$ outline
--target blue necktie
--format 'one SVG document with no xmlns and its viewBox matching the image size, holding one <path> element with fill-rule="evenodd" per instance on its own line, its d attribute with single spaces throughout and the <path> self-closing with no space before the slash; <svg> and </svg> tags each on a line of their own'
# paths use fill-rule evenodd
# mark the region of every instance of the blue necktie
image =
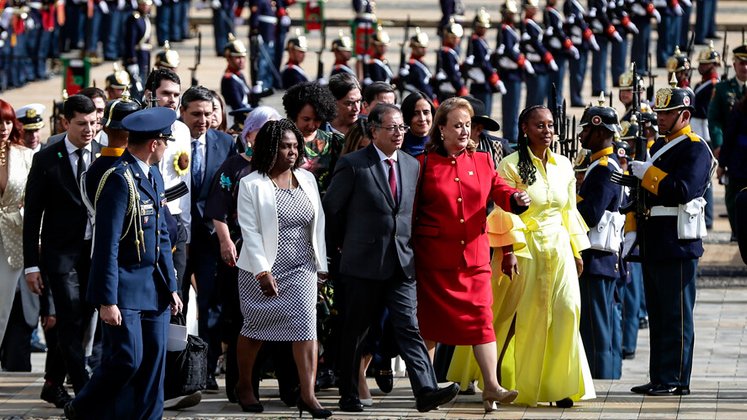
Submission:
<svg viewBox="0 0 747 420">
<path fill-rule="evenodd" d="M 201 185 L 203 176 L 202 171 L 202 156 L 199 150 L 199 142 L 193 139 L 192 144 L 192 178 L 193 190 L 199 190 Z"/>
</svg>

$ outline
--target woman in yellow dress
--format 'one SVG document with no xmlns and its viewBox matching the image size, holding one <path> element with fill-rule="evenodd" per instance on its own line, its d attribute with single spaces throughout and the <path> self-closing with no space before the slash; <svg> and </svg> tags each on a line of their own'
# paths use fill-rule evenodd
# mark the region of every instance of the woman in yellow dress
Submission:
<svg viewBox="0 0 747 420">
<path fill-rule="evenodd" d="M 517 151 L 503 159 L 498 167 L 499 173 L 510 186 L 526 191 L 532 200 L 528 210 L 518 216 L 495 210 L 487 220 L 491 247 L 504 247 L 494 253 L 493 270 L 494 302 L 494 327 L 497 337 L 496 343 L 501 354 L 500 381 L 506 388 L 518 390 L 519 395 L 514 404 L 536 406 L 538 402 L 556 402 L 558 407 L 569 408 L 576 401 L 596 397 L 579 332 L 580 300 L 578 276 L 584 267 L 579 252 L 588 247 L 587 228 L 576 208 L 575 174 L 569 159 L 550 150 L 553 139 L 553 117 L 545 106 L 534 106 L 523 110 L 519 120 L 520 133 Z M 452 362 L 449 379 L 467 381 L 474 365 L 459 352 Z M 519 272 L 510 272 L 511 262 L 516 257 Z"/>
</svg>

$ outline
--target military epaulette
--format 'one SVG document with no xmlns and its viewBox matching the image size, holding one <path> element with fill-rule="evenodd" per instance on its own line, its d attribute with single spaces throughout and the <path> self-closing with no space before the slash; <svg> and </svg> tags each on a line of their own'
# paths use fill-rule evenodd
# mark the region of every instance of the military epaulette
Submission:
<svg viewBox="0 0 747 420">
<path fill-rule="evenodd" d="M 701 140 L 700 136 L 693 132 L 691 132 L 686 135 L 690 138 L 691 142 L 700 142 Z"/>
<path fill-rule="evenodd" d="M 605 167 L 608 166 L 608 156 L 604 156 L 600 158 L 599 161 L 598 165 L 601 166 Z"/>
<path fill-rule="evenodd" d="M 226 79 L 228 79 L 232 78 L 233 73 L 229 71 L 227 71 L 225 72 L 223 77 Z"/>
</svg>

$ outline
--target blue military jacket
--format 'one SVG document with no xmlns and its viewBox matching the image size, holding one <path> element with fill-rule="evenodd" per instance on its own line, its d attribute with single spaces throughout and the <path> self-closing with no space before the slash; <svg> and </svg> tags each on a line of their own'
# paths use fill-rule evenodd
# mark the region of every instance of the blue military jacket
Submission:
<svg viewBox="0 0 747 420">
<path fill-rule="evenodd" d="M 470 62 L 469 69 L 467 74 L 472 81 L 470 88 L 471 92 L 478 93 L 492 93 L 493 89 L 489 82 L 490 78 L 496 71 L 490 63 L 490 50 L 487 41 L 483 38 L 473 33 L 470 39 L 470 48 L 469 46 L 467 61 Z"/>
<path fill-rule="evenodd" d="M 288 62 L 281 72 L 282 85 L 284 89 L 288 89 L 294 85 L 309 81 L 308 77 L 302 67 L 296 63 Z"/>
<path fill-rule="evenodd" d="M 712 159 L 707 144 L 693 132 L 689 125 L 675 133 L 657 140 L 650 150 L 651 157 L 668 142 L 682 136 L 686 138 L 658 157 L 644 175 L 641 184 L 646 191 L 645 203 L 647 208 L 655 206 L 675 207 L 703 196 L 709 181 Z M 644 237 L 640 247 L 644 260 L 688 259 L 699 258 L 703 253 L 702 239 L 680 240 L 677 235 L 677 216 L 658 216 L 645 218 L 643 227 Z"/>
<path fill-rule="evenodd" d="M 175 272 L 171 252 L 171 247 L 164 215 L 166 203 L 162 178 L 156 167 L 149 168 L 153 184 L 139 166 L 136 160 L 128 151 L 114 166 L 111 173 L 103 179 L 104 185 L 96 205 L 96 227 L 94 237 L 91 271 L 86 299 L 95 306 L 115 304 L 120 308 L 138 310 L 161 310 L 170 304 L 171 292 L 176 290 Z"/>
<path fill-rule="evenodd" d="M 380 82 L 391 83 L 394 77 L 393 73 L 387 61 L 382 57 L 374 57 L 366 63 L 368 76 L 371 80 L 371 82 Z"/>
<path fill-rule="evenodd" d="M 432 74 L 426 65 L 422 61 L 410 58 L 406 67 L 401 74 L 401 75 L 405 80 L 406 89 L 411 92 L 420 91 L 424 93 L 428 97 L 432 99 L 436 98 L 431 85 L 431 80 Z"/>
<path fill-rule="evenodd" d="M 507 81 L 521 81 L 523 73 L 523 62 L 525 59 L 520 49 L 520 42 L 519 35 L 515 29 L 510 25 L 503 23 L 501 29 L 501 43 L 498 47 L 496 53 L 498 57 L 498 61 L 497 66 L 499 70 L 501 79 Z"/>
<path fill-rule="evenodd" d="M 611 174 L 619 169 L 619 162 L 611 147 L 599 151 L 591 156 L 593 167 L 587 173 L 581 185 L 578 195 L 577 208 L 587 225 L 592 228 L 598 224 L 606 210 L 612 212 L 617 212 L 621 203 L 622 187 L 613 183 L 610 179 Z M 615 253 L 592 249 L 588 249 L 581 252 L 584 263 L 584 274 L 614 278 L 619 278 L 619 256 Z M 595 160 L 600 163 L 594 164 Z"/>
</svg>

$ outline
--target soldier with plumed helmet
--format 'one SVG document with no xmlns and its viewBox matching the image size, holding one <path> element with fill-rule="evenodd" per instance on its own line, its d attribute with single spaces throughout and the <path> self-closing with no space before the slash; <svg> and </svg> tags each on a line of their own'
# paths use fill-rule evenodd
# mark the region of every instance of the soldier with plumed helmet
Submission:
<svg viewBox="0 0 747 420">
<path fill-rule="evenodd" d="M 415 92 L 420 91 L 433 101 L 438 101 L 431 84 L 432 73 L 423 60 L 427 51 L 429 39 L 426 33 L 422 32 L 419 27 L 415 27 L 415 34 L 409 39 L 409 44 L 411 55 L 406 65 L 400 71 L 400 78 L 404 81 L 405 89 L 410 92 Z"/>
<path fill-rule="evenodd" d="M 105 90 L 108 100 L 112 100 L 119 99 L 123 94 L 125 90 L 130 88 L 131 84 L 131 81 L 129 73 L 120 67 L 119 63 L 113 63 L 113 71 L 105 80 Z"/>
<path fill-rule="evenodd" d="M 347 73 L 357 77 L 356 72 L 350 67 L 348 63 L 352 56 L 353 48 L 353 44 L 352 39 L 341 30 L 338 35 L 338 38 L 332 41 L 331 50 L 334 54 L 335 60 L 330 76 L 341 73 Z"/>
<path fill-rule="evenodd" d="M 156 54 L 155 59 L 155 68 L 163 68 L 168 69 L 174 72 L 178 72 L 178 68 L 180 63 L 180 57 L 177 51 L 172 49 L 168 40 L 166 40 L 163 45 L 163 48 Z"/>
<path fill-rule="evenodd" d="M 242 71 L 246 67 L 247 49 L 243 42 L 237 39 L 229 33 L 224 52 L 224 56 L 227 62 L 227 67 L 221 81 L 221 93 L 224 98 L 229 109 L 229 111 L 242 108 L 249 106 L 249 97 L 251 90 Z M 269 61 L 266 65 L 272 65 Z"/>
<path fill-rule="evenodd" d="M 526 81 L 526 107 L 545 104 L 547 98 L 550 90 L 550 75 L 558 71 L 558 66 L 552 53 L 548 51 L 543 42 L 543 36 L 544 30 L 535 19 L 535 17 L 539 9 L 539 0 L 524 0 L 524 31 L 521 35 L 521 46 L 527 58 L 533 65 L 535 73 L 527 76 Z"/>
<path fill-rule="evenodd" d="M 486 38 L 487 31 L 491 28 L 491 17 L 484 8 L 479 8 L 473 21 L 473 33 L 469 41 L 466 59 L 464 65 L 467 77 L 470 81 L 470 95 L 480 100 L 484 105 L 487 114 L 491 114 L 494 93 L 499 92 L 502 94 L 506 94 L 506 89 L 490 59 L 492 53 Z"/>
<path fill-rule="evenodd" d="M 283 89 L 288 89 L 294 85 L 309 81 L 308 77 L 301 65 L 305 58 L 308 48 L 307 38 L 301 34 L 299 30 L 296 30 L 295 36 L 288 39 L 286 47 L 288 54 L 288 61 L 281 71 L 282 85 Z"/>
<path fill-rule="evenodd" d="M 691 64 L 689 59 L 686 54 L 682 53 L 679 46 L 675 46 L 674 53 L 666 62 L 666 68 L 668 73 L 667 78 L 670 79 L 674 75 L 676 78 L 678 87 L 689 87 L 690 81 Z"/>
<path fill-rule="evenodd" d="M 366 62 L 367 69 L 366 73 L 370 80 L 363 79 L 364 87 L 376 82 L 392 83 L 394 78 L 394 74 L 385 56 L 388 46 L 390 43 L 390 38 L 388 34 L 381 25 L 377 25 L 376 30 L 371 38 L 372 48 L 372 55 Z"/>
<path fill-rule="evenodd" d="M 465 85 L 460 68 L 460 58 L 457 50 L 464 32 L 462 26 L 452 19 L 443 29 L 442 38 L 442 45 L 438 53 L 439 54 L 438 61 L 441 67 L 437 69 L 436 79 L 438 100 L 441 102 L 450 97 L 467 95 L 468 91 Z"/>
</svg>

